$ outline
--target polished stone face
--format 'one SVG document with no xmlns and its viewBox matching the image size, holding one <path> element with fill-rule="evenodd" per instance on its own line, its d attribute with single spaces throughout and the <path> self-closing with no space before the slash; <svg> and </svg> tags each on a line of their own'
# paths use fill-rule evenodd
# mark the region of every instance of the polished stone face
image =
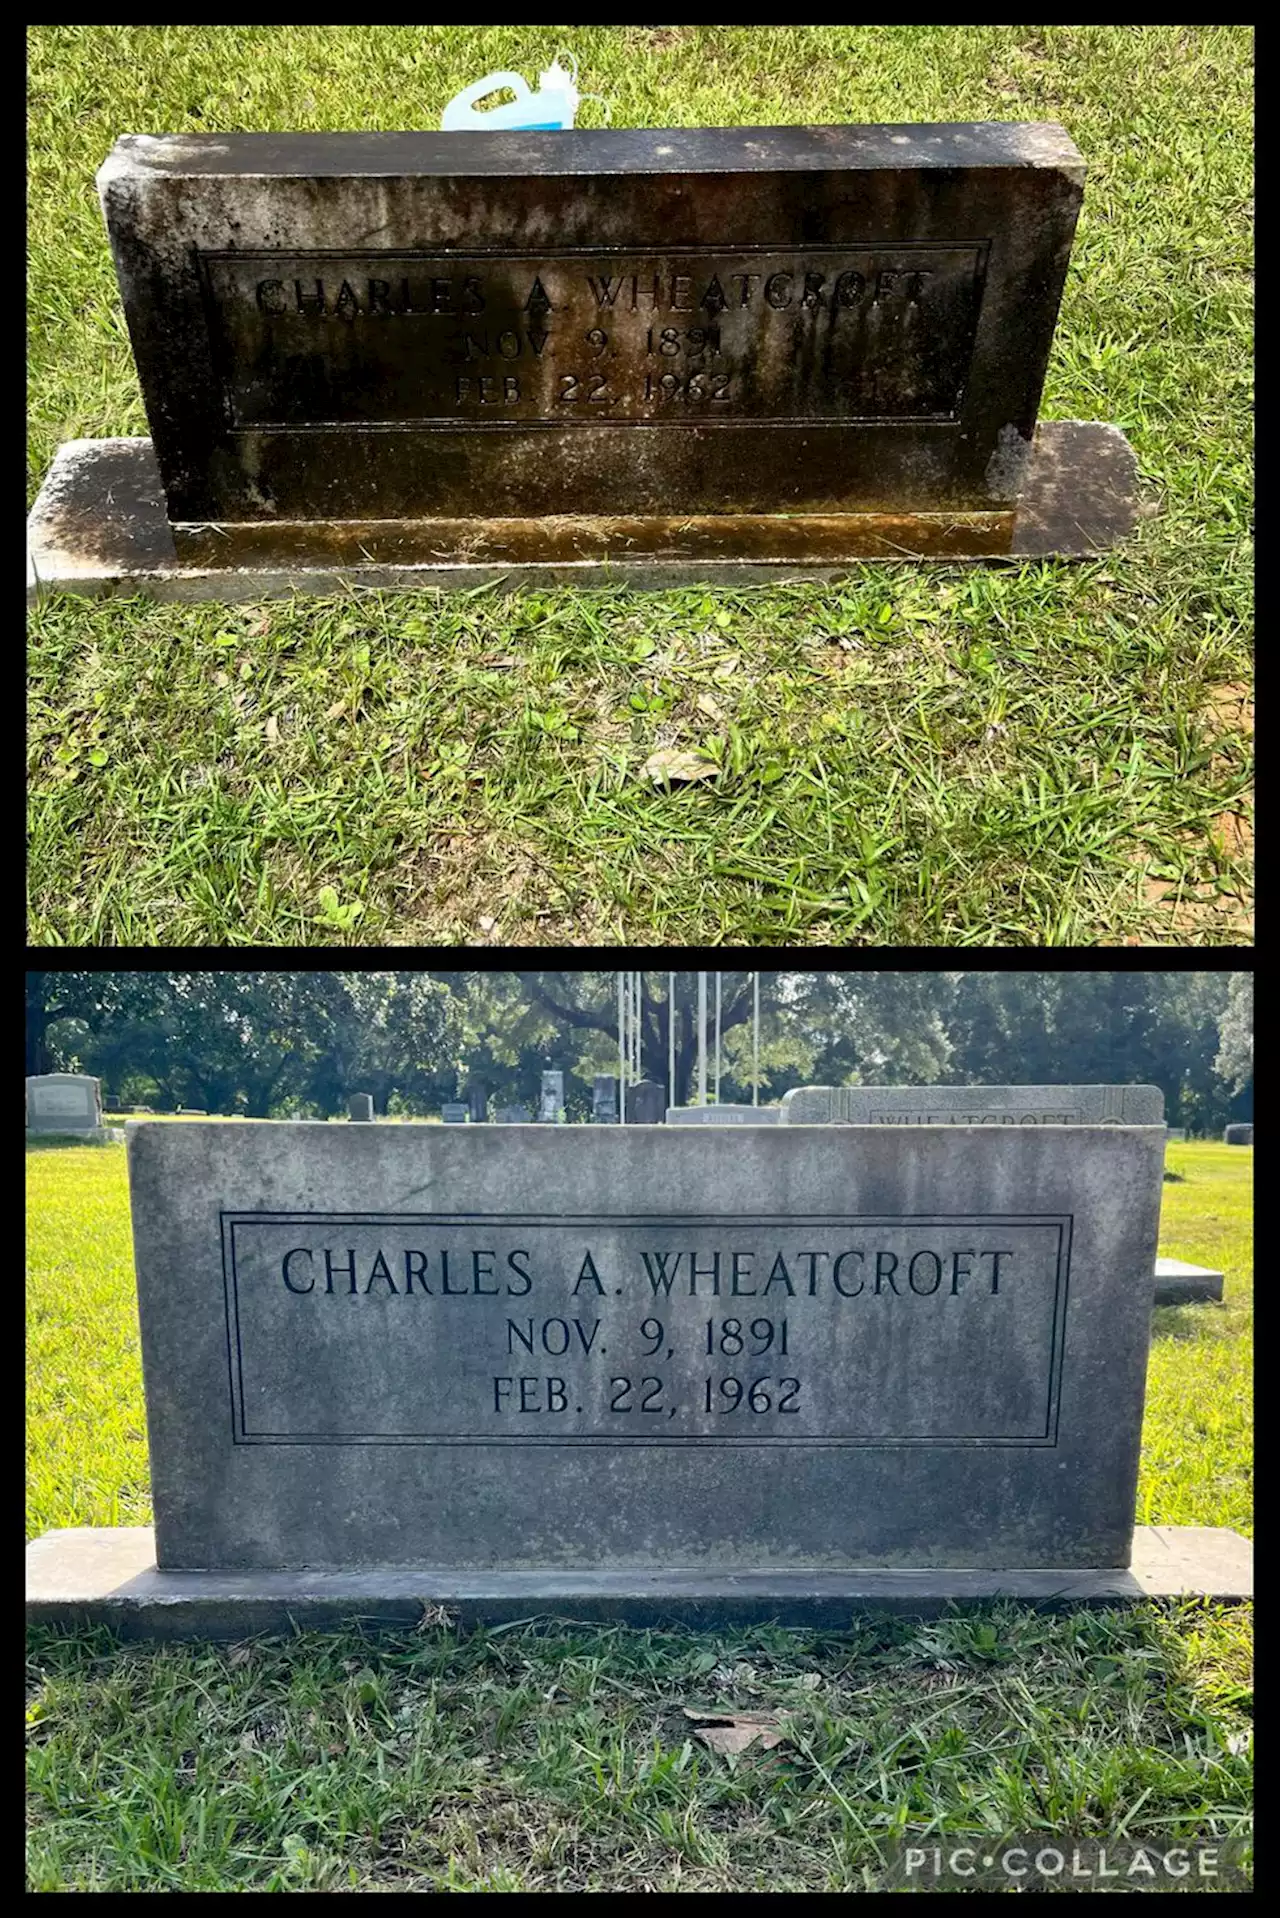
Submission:
<svg viewBox="0 0 1280 1918">
<path fill-rule="evenodd" d="M 1164 1099 L 1160 1087 L 1136 1085 L 897 1086 L 861 1086 L 803 1086 L 785 1094 L 780 1108 L 784 1125 L 844 1124 L 931 1125 L 1039 1125 L 1092 1124 L 1164 1125 Z"/>
<path fill-rule="evenodd" d="M 27 1126 L 30 1130 L 60 1132 L 97 1129 L 101 1124 L 100 1081 L 92 1076 L 67 1074 L 29 1076 L 26 1081 Z"/>
<path fill-rule="evenodd" d="M 159 1563 L 170 1568 L 422 1563 L 482 1567 L 1116 1566 L 1126 1564 L 1132 1527 L 1164 1145 L 1162 1127 L 770 1129 L 345 1127 L 231 1124 L 129 1127 L 130 1172 Z"/>
<path fill-rule="evenodd" d="M 669 1107 L 666 1113 L 666 1124 L 673 1125 L 770 1125 L 779 1122 L 781 1107 L 774 1105 L 751 1106 L 746 1104 L 722 1103 L 708 1106 Z"/>
<path fill-rule="evenodd" d="M 169 511 L 175 523 L 411 520 L 415 518 L 962 511 L 1000 514 L 1020 493 L 1085 175 L 1079 152 L 1056 125 L 985 124 L 529 133 L 124 136 L 100 171 L 99 184 Z"/>
</svg>

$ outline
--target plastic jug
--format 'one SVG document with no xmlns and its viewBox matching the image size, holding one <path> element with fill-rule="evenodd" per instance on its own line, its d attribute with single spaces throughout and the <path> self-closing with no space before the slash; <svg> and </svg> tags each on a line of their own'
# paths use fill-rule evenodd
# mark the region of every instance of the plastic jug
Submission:
<svg viewBox="0 0 1280 1918">
<path fill-rule="evenodd" d="M 442 116 L 441 129 L 483 131 L 507 129 L 571 129 L 580 98 L 576 88 L 576 66 L 572 74 L 561 67 L 558 55 L 552 66 L 540 75 L 538 90 L 532 91 L 519 73 L 501 71 L 492 73 L 462 90 L 450 100 Z M 506 87 L 517 95 L 513 101 L 481 111 L 473 103 L 489 93 Z"/>
</svg>

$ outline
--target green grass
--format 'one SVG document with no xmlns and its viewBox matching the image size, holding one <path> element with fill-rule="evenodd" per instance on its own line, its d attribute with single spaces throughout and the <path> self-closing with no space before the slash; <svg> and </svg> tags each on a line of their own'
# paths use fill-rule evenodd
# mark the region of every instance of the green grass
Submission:
<svg viewBox="0 0 1280 1918">
<path fill-rule="evenodd" d="M 1251 937 L 1247 800 L 1250 772 L 1251 37 L 1246 27 L 565 28 L 44 27 L 31 31 L 30 487 L 67 437 L 146 431 L 91 178 L 120 131 L 432 125 L 449 93 L 490 66 L 534 67 L 568 41 L 621 125 L 937 118 L 1060 118 L 1088 157 L 1090 178 L 1045 395 L 1045 416 L 1117 420 L 1133 439 L 1154 512 L 1125 550 L 1094 562 L 981 568 L 866 566 L 841 585 L 711 591 L 336 596 L 246 609 L 46 600 L 32 615 L 30 937 L 38 943 L 1226 943 Z M 721 770 L 697 786 L 655 791 L 639 774 L 654 747 L 704 747 Z"/>
<path fill-rule="evenodd" d="M 853 1889 L 874 1882 L 883 1845 L 904 1833 L 1021 1831 L 1173 1841 L 1246 1832 L 1250 1805 L 1250 1616 L 1248 1608 L 1158 1607 L 1049 1616 L 1004 1604 L 941 1620 L 863 1619 L 837 1635 L 762 1629 L 720 1635 L 538 1624 L 464 1633 L 435 1617 L 416 1632 L 303 1634 L 237 1645 L 121 1646 L 107 1633 L 33 1633 L 29 1669 L 29 1881 L 35 1889 Z M 123 1152 L 83 1147 L 29 1154 L 29 1528 L 147 1521 L 147 1474 Z M 1143 1522 L 1250 1525 L 1247 1419 L 1251 1353 L 1250 1150 L 1175 1143 L 1168 1161 L 1184 1182 L 1166 1185 L 1161 1250 L 1224 1269 L 1226 1304 L 1156 1312 L 1139 1502 Z M 693 1739 L 684 1706 L 783 1712 L 789 1736 L 775 1752 L 728 1764 Z"/>
</svg>

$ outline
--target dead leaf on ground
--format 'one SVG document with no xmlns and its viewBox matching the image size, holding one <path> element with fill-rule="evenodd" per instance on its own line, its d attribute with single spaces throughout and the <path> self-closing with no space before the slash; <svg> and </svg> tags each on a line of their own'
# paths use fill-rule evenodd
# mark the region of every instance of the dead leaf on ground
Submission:
<svg viewBox="0 0 1280 1918">
<path fill-rule="evenodd" d="M 684 1707 L 684 1715 L 696 1723 L 695 1736 L 714 1751 L 727 1756 L 737 1756 L 754 1745 L 765 1751 L 785 1742 L 787 1735 L 775 1713 L 721 1713 Z"/>
<path fill-rule="evenodd" d="M 723 709 L 713 695 L 704 692 L 699 695 L 696 701 L 697 709 L 711 719 L 718 721 L 723 718 Z"/>
<path fill-rule="evenodd" d="M 273 744 L 277 743 L 279 734 L 279 726 L 277 717 L 273 715 L 266 721 L 265 734 L 267 742 Z"/>
<path fill-rule="evenodd" d="M 664 748 L 652 753 L 641 768 L 641 776 L 658 784 L 700 781 L 715 777 L 719 769 L 714 762 L 695 752 L 674 748 Z"/>
</svg>

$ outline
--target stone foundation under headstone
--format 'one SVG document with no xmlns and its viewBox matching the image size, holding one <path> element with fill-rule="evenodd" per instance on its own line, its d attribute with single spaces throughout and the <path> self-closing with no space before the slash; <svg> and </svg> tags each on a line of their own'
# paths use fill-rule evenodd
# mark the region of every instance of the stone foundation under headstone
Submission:
<svg viewBox="0 0 1280 1918">
<path fill-rule="evenodd" d="M 354 1624 L 386 1628 L 413 1626 L 429 1607 L 445 1607 L 462 1626 L 501 1624 L 542 1615 L 653 1628 L 673 1624 L 709 1628 L 765 1623 L 847 1630 L 852 1614 L 883 1613 L 930 1616 L 1010 1598 L 1047 1612 L 1197 1598 L 1229 1604 L 1253 1597 L 1251 1542 L 1226 1527 L 1136 1527 L 1130 1566 L 1124 1570 L 940 1571 L 865 1568 L 836 1572 L 804 1569 L 718 1574 L 703 1569 L 619 1572 L 537 1570 L 505 1573 L 414 1566 L 341 1572 L 159 1572 L 157 1568 L 151 1527 L 65 1530 L 47 1534 L 27 1547 L 27 1622 L 79 1629 L 105 1625 L 127 1638 L 235 1637 Z"/>
</svg>

